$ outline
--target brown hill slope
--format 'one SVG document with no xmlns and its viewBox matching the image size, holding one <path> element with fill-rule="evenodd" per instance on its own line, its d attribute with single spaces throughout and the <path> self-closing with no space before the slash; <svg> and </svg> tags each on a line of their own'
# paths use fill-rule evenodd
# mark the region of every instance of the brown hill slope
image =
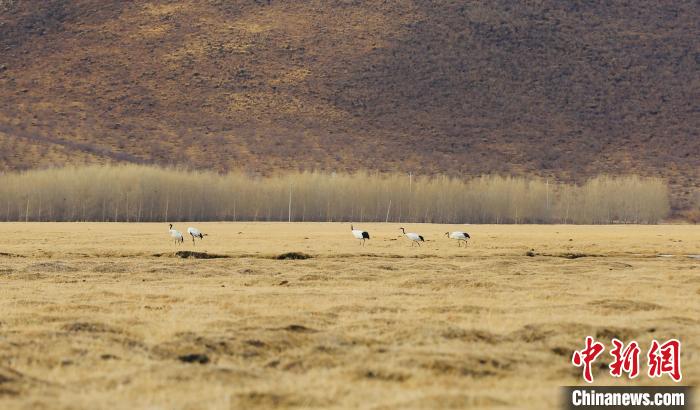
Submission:
<svg viewBox="0 0 700 410">
<path fill-rule="evenodd" d="M 683 207 L 698 184 L 700 165 L 698 47 L 700 11 L 694 1 L 576 2 L 545 1 L 527 5 L 520 1 L 474 2 L 442 1 L 239 1 L 143 2 L 83 0 L 71 1 L 5 0 L 0 5 L 0 168 L 27 168 L 54 164 L 111 161 L 177 164 L 223 170 L 238 167 L 264 172 L 293 168 L 405 170 L 421 173 L 446 172 L 454 174 L 502 173 L 537 174 L 575 181 L 600 172 L 667 176 L 673 188 L 676 207 Z"/>
</svg>

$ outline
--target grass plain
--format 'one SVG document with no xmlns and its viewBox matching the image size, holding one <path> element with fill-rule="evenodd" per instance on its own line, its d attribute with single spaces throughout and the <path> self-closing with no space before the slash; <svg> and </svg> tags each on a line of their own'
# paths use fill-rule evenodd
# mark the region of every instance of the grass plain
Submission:
<svg viewBox="0 0 700 410">
<path fill-rule="evenodd" d="M 612 380 L 606 373 L 610 338 L 639 341 L 644 355 L 651 339 L 679 338 L 682 342 L 683 384 L 696 386 L 700 380 L 700 260 L 689 256 L 700 253 L 700 227 L 687 225 L 631 226 L 442 225 L 414 224 L 404 226 L 425 236 L 428 241 L 419 248 L 398 237 L 400 224 L 362 224 L 373 236 L 364 248 L 351 237 L 347 223 L 194 223 L 209 236 L 197 243 L 172 244 L 165 223 L 0 223 L 0 408 L 80 408 L 217 409 L 242 408 L 558 408 L 561 385 L 581 384 L 580 370 L 569 364 L 572 351 L 583 347 L 583 339 L 590 334 L 606 344 L 606 351 L 596 363 L 596 384 L 673 384 L 668 377 L 652 380 L 643 374 L 634 381 Z M 474 238 L 467 249 L 444 237 L 446 230 L 466 229 Z M 184 259 L 173 256 L 177 250 L 192 250 L 227 256 L 219 259 Z M 292 250 L 313 256 L 305 260 L 276 260 L 275 256 Z M 175 227 L 184 232 L 189 224 L 179 222 Z"/>
</svg>

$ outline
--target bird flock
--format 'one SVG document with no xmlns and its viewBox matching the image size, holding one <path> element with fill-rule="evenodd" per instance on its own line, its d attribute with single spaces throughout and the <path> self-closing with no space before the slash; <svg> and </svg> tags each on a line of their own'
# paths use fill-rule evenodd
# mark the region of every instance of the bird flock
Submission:
<svg viewBox="0 0 700 410">
<path fill-rule="evenodd" d="M 184 242 L 184 238 L 183 234 L 179 231 L 173 228 L 173 224 L 169 224 L 169 233 L 171 237 L 174 241 L 176 245 L 182 244 Z M 193 245 L 196 245 L 195 240 L 197 237 L 201 240 L 208 235 L 193 227 L 188 227 L 187 232 L 192 238 Z"/>
<path fill-rule="evenodd" d="M 462 242 L 467 248 L 470 236 L 467 232 L 459 231 L 455 231 L 451 232 L 446 232 L 444 236 L 457 241 L 458 247 L 461 247 Z M 426 242 L 424 236 L 418 233 L 410 232 L 406 232 L 405 228 L 401 227 L 402 236 L 409 240 L 412 246 L 416 245 L 420 247 L 422 242 Z M 357 229 L 351 224 L 351 232 L 353 237 L 359 240 L 361 246 L 365 246 L 365 242 L 370 239 L 370 235 L 368 231 L 360 229 Z M 196 245 L 196 239 L 203 240 L 207 233 L 202 233 L 199 229 L 192 227 L 188 227 L 187 232 L 192 239 L 193 245 Z M 173 228 L 173 224 L 169 224 L 169 232 L 176 245 L 181 245 L 184 241 L 184 237 L 181 232 Z"/>
</svg>

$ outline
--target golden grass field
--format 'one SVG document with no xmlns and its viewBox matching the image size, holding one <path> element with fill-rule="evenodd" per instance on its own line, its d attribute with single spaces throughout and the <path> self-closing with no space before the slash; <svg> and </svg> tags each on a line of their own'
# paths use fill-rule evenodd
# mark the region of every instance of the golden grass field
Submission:
<svg viewBox="0 0 700 410">
<path fill-rule="evenodd" d="M 232 409 L 237 408 L 558 408 L 561 385 L 581 384 L 580 370 L 570 364 L 572 350 L 582 348 L 585 336 L 594 335 L 607 346 L 598 363 L 609 363 L 609 338 L 640 341 L 644 355 L 650 340 L 677 337 L 682 341 L 683 384 L 696 385 L 700 380 L 700 260 L 685 256 L 700 254 L 700 226 L 603 226 L 467 225 L 474 239 L 466 250 L 442 235 L 458 226 L 406 224 L 407 230 L 423 233 L 428 242 L 418 249 L 398 237 L 400 224 L 361 224 L 373 237 L 363 249 L 351 236 L 348 223 L 195 223 L 210 235 L 194 247 L 190 241 L 178 246 L 170 241 L 167 224 L 79 223 L 0 223 L 0 408 Z M 173 252 L 184 249 L 226 255 L 224 259 L 180 259 Z M 596 384 L 628 385 L 630 381 L 609 379 L 606 368 L 595 369 Z M 306 260 L 276 260 L 271 257 L 290 251 L 306 252 L 314 257 Z M 634 384 L 673 384 L 667 376 L 653 382 L 643 373 Z M 574 259 L 562 257 L 566 253 L 591 255 Z M 185 231 L 189 223 L 176 223 L 176 228 Z M 533 248 L 536 256 L 525 256 Z"/>
</svg>

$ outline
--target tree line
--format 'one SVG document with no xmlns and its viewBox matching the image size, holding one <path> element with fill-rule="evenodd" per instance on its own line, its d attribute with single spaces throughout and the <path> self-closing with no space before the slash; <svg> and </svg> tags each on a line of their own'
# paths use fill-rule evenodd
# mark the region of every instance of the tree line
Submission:
<svg viewBox="0 0 700 410">
<path fill-rule="evenodd" d="M 598 176 L 578 185 L 558 183 L 536 178 L 489 175 L 467 178 L 440 176 L 417 176 L 400 173 L 385 174 L 364 172 L 354 173 L 295 172 L 263 177 L 239 172 L 219 173 L 136 165 L 95 165 L 0 173 L 0 221 L 106 221 L 144 222 L 169 221 L 369 221 L 447 223 L 558 223 L 591 224 L 627 223 L 654 224 L 668 216 L 670 211 L 668 186 L 660 179 L 635 176 Z"/>
</svg>

